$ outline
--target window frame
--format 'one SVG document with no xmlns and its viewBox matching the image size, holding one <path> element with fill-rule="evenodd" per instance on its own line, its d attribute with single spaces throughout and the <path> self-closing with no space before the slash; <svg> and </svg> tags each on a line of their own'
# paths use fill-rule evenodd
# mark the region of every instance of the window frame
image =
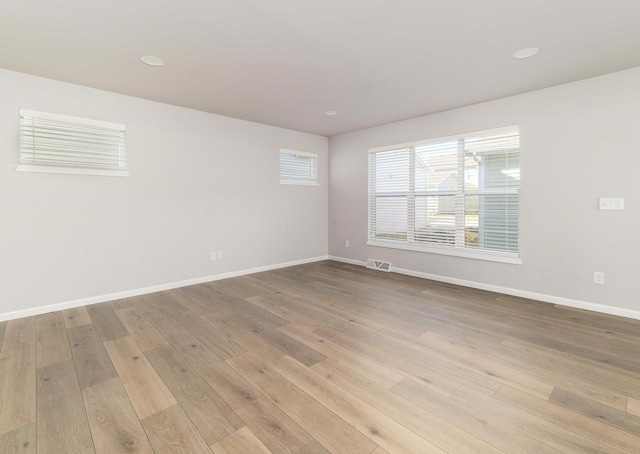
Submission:
<svg viewBox="0 0 640 454">
<path fill-rule="evenodd" d="M 319 178 L 318 174 L 319 166 L 318 153 L 306 152 L 288 149 L 280 149 L 279 155 L 279 173 L 280 179 L 279 181 L 281 185 L 289 185 L 312 186 L 319 186 Z M 297 156 L 307 157 L 314 160 L 315 172 L 315 181 L 306 181 L 289 179 L 283 178 L 282 172 L 282 168 L 280 159 L 282 154 L 287 154 Z"/>
<path fill-rule="evenodd" d="M 126 144 L 126 125 L 98 120 L 32 110 L 21 108 L 19 109 L 20 131 L 20 138 L 18 164 L 16 171 L 25 172 L 90 175 L 111 176 L 129 176 L 127 165 Z M 115 168 L 109 168 L 98 166 L 83 165 L 82 163 L 65 165 L 55 165 L 32 163 L 25 162 L 22 158 L 22 138 L 23 118 L 26 118 L 54 121 L 82 126 L 87 126 L 106 129 L 110 129 L 114 131 L 120 131 L 123 135 L 122 142 L 121 159 L 124 163 L 121 167 Z"/>
<path fill-rule="evenodd" d="M 476 131 L 382 147 L 370 148 L 367 153 L 368 161 L 367 170 L 368 174 L 367 213 L 367 245 L 371 246 L 445 255 L 522 265 L 520 246 L 520 235 L 518 235 L 518 246 L 517 253 L 469 248 L 458 245 L 464 242 L 464 223 L 460 218 L 465 216 L 464 205 L 459 203 L 460 199 L 464 200 L 466 195 L 516 194 L 520 197 L 520 185 L 518 189 L 492 190 L 464 190 L 464 163 L 465 155 L 464 147 L 459 146 L 456 154 L 457 160 L 457 174 L 463 176 L 457 179 L 457 187 L 455 191 L 420 191 L 419 196 L 442 196 L 451 195 L 455 197 L 455 230 L 456 244 L 452 246 L 445 246 L 415 242 L 415 202 L 417 193 L 415 189 L 415 148 L 419 146 L 426 146 L 446 142 L 456 141 L 460 144 L 466 139 L 492 135 L 513 134 L 516 130 L 520 136 L 519 124 L 503 127 Z M 375 175 L 372 164 L 375 154 L 380 152 L 399 151 L 405 149 L 409 150 L 409 187 L 406 193 L 407 201 L 407 241 L 372 238 L 372 200 L 376 199 L 375 188 Z M 518 212 L 518 232 L 520 229 L 520 212 Z M 397 194 L 404 197 L 405 192 Z"/>
</svg>

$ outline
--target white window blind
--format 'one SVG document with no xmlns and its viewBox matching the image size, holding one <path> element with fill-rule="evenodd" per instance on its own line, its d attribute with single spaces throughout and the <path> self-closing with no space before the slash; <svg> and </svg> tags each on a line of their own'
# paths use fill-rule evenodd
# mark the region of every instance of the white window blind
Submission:
<svg viewBox="0 0 640 454">
<path fill-rule="evenodd" d="M 318 185 L 318 154 L 305 152 L 281 149 L 280 152 L 280 184 Z"/>
<path fill-rule="evenodd" d="M 124 125 L 47 113 L 20 109 L 20 165 L 17 170 L 26 171 L 120 175 L 126 175 L 125 136 L 126 127 Z"/>
<path fill-rule="evenodd" d="M 494 256 L 518 258 L 519 254 L 519 190 L 520 176 L 519 153 L 519 128 L 515 126 L 386 148 L 369 150 L 369 244 L 435 252 L 462 251 L 464 256 Z"/>
</svg>

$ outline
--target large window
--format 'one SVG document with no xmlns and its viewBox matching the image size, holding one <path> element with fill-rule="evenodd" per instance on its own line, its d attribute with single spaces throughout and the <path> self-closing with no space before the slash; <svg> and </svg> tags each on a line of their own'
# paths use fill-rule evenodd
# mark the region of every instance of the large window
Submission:
<svg viewBox="0 0 640 454">
<path fill-rule="evenodd" d="M 125 125 L 110 123 L 94 120 L 20 109 L 20 164 L 17 170 L 24 171 L 91 174 L 123 176 L 128 175 L 125 152 Z"/>
<path fill-rule="evenodd" d="M 518 211 L 520 174 L 519 155 L 519 128 L 515 126 L 451 137 L 371 150 L 369 157 L 369 244 L 519 263 L 518 231 L 519 221 Z"/>
</svg>

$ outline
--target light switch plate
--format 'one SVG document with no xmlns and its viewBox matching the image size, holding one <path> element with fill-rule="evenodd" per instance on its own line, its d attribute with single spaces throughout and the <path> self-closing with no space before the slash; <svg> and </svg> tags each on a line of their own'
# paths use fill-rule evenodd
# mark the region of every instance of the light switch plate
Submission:
<svg viewBox="0 0 640 454">
<path fill-rule="evenodd" d="M 624 198 L 599 198 L 599 210 L 624 210 Z"/>
</svg>

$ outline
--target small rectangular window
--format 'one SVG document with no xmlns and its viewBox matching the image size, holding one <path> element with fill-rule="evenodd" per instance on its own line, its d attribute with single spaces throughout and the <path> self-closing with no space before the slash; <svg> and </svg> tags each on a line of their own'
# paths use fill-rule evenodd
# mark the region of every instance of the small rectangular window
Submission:
<svg viewBox="0 0 640 454">
<path fill-rule="evenodd" d="M 20 163 L 17 170 L 22 171 L 128 176 L 125 152 L 125 125 L 28 110 L 20 108 Z"/>
<path fill-rule="evenodd" d="M 370 150 L 369 161 L 369 244 L 412 250 L 497 260 L 519 264 L 519 190 L 520 184 L 519 127 L 509 127 Z"/>
<path fill-rule="evenodd" d="M 312 153 L 282 149 L 280 151 L 280 184 L 308 185 L 318 185 L 318 154 Z"/>
</svg>

